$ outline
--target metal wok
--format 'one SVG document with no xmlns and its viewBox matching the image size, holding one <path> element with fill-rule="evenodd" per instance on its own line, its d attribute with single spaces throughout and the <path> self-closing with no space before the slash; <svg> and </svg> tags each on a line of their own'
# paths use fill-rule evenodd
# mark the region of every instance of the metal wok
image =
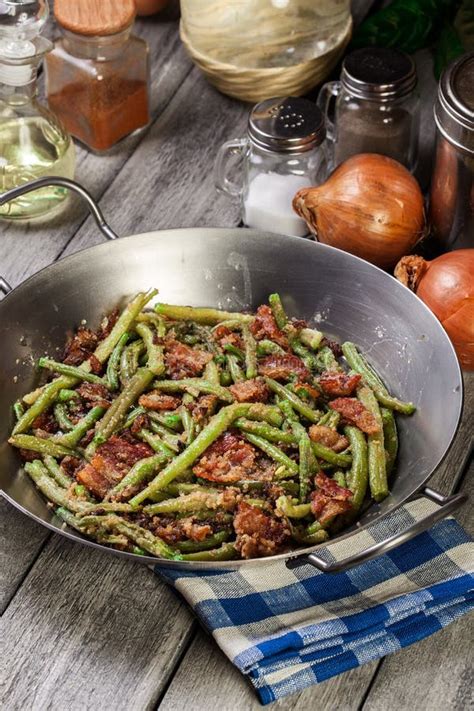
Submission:
<svg viewBox="0 0 474 711">
<path fill-rule="evenodd" d="M 368 263 L 343 251 L 307 240 L 242 229 L 204 228 L 155 231 L 118 240 L 87 192 L 73 182 L 55 178 L 36 181 L 2 195 L 0 203 L 51 182 L 77 191 L 86 199 L 100 229 L 112 241 L 85 250 L 49 266 L 13 290 L 1 279 L 0 287 L 6 296 L 0 303 L 0 341 L 2 345 L 0 372 L 0 489 L 7 500 L 30 517 L 70 539 L 148 564 L 170 565 L 169 561 L 112 550 L 86 539 L 74 530 L 65 529 L 21 468 L 17 453 L 6 442 L 12 426 L 11 403 L 36 386 L 33 359 L 64 345 L 65 333 L 85 318 L 88 324 L 97 325 L 102 314 L 138 291 L 156 285 L 160 290 L 160 300 L 178 304 L 211 305 L 231 310 L 252 309 L 266 300 L 268 294 L 278 289 L 290 314 L 315 322 L 329 335 L 358 343 L 392 391 L 402 399 L 414 401 L 418 409 L 413 417 L 398 417 L 400 444 L 398 463 L 389 498 L 368 508 L 357 525 L 337 538 L 347 540 L 362 528 L 386 516 L 417 492 L 441 504 L 434 514 L 357 554 L 331 564 L 316 551 L 324 545 L 263 559 L 220 563 L 172 562 L 173 567 L 228 569 L 282 559 L 311 563 L 323 571 L 341 570 L 378 555 L 402 543 L 453 511 L 465 498 L 460 494 L 446 498 L 424 486 L 446 453 L 457 430 L 462 408 L 462 377 L 454 349 L 439 322 L 417 297 L 386 273 Z"/>
</svg>

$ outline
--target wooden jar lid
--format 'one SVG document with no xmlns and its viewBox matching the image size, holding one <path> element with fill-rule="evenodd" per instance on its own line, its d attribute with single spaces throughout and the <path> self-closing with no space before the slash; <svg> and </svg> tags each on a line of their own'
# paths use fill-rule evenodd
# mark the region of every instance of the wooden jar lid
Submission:
<svg viewBox="0 0 474 711">
<path fill-rule="evenodd" d="M 78 34 L 90 36 L 101 36 L 115 34 L 127 28 L 134 20 L 136 12 L 134 0 L 54 0 L 54 14 L 59 24 L 64 28 Z"/>
</svg>

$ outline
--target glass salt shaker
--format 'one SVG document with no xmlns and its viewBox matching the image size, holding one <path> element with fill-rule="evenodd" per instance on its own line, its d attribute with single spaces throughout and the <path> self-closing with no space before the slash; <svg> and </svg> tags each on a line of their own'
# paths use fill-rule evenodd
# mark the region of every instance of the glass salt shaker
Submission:
<svg viewBox="0 0 474 711">
<path fill-rule="evenodd" d="M 418 146 L 419 98 L 416 92 L 417 76 L 414 62 L 407 54 L 393 49 L 371 47 L 352 51 L 343 61 L 340 81 L 330 82 L 322 86 L 317 103 L 325 115 L 328 137 L 333 145 L 332 168 L 337 166 L 351 156 L 360 153 L 376 153 L 385 155 L 400 162 L 412 172 L 416 169 Z M 332 101 L 335 96 L 333 120 L 329 117 Z"/>
<path fill-rule="evenodd" d="M 134 0 L 79 0 L 54 0 L 54 14 L 63 34 L 46 60 L 46 86 L 49 106 L 62 120 L 69 132 L 92 150 L 99 153 L 107 150 L 127 135 L 147 125 L 150 119 L 149 108 L 149 72 L 148 49 L 145 41 L 131 34 L 136 11 Z"/>
<path fill-rule="evenodd" d="M 240 200 L 242 221 L 246 226 L 276 233 L 303 237 L 308 234 L 306 223 L 297 216 L 292 207 L 293 197 L 300 188 L 317 185 L 324 181 L 327 171 L 327 162 L 324 121 L 321 111 L 310 101 L 296 97 L 285 97 L 266 100 L 254 106 L 249 116 L 247 137 L 226 142 L 220 149 L 215 163 L 215 176 L 216 188 L 231 197 Z M 238 163 L 241 169 L 240 183 L 234 182 L 229 176 L 232 170 L 237 168 Z"/>
</svg>

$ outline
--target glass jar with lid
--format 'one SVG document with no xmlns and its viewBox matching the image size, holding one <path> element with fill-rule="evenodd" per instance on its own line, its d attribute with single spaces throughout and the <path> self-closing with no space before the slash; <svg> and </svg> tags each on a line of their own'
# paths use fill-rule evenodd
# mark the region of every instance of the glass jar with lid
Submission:
<svg viewBox="0 0 474 711">
<path fill-rule="evenodd" d="M 242 221 L 246 226 L 282 234 L 304 236 L 308 234 L 306 223 L 297 216 L 292 207 L 293 197 L 300 188 L 319 184 L 326 178 L 327 166 L 324 120 L 321 112 L 313 102 L 297 97 L 286 97 L 266 100 L 256 105 L 249 116 L 247 137 L 226 142 L 221 148 L 216 159 L 215 172 L 216 187 L 229 196 L 240 201 Z M 236 182 L 229 177 L 233 169 L 237 168 L 240 163 L 240 181 Z"/>
<path fill-rule="evenodd" d="M 145 41 L 131 34 L 132 27 L 136 12 L 134 0 L 55 0 L 54 11 L 56 19 L 62 29 L 62 38 L 57 41 L 46 62 L 46 85 L 49 105 L 59 115 L 69 132 L 87 146 L 97 152 L 105 151 L 130 133 L 146 126 L 149 122 L 149 75 L 148 48 Z"/>
<path fill-rule="evenodd" d="M 437 142 L 435 162 L 431 186 L 429 219 L 434 235 L 445 249 L 474 248 L 474 51 L 464 55 L 448 67 L 443 74 L 440 81 L 434 115 L 437 128 Z"/>
<path fill-rule="evenodd" d="M 354 155 L 361 153 L 376 153 L 385 155 L 400 162 L 411 171 L 415 171 L 418 155 L 419 99 L 416 89 L 417 80 L 415 64 L 407 54 L 393 49 L 372 47 L 353 51 L 344 58 L 340 80 L 323 85 L 318 98 L 318 104 L 326 116 L 328 135 L 333 144 L 332 168 Z M 329 116 L 333 97 L 335 101 L 332 121 Z"/>
</svg>

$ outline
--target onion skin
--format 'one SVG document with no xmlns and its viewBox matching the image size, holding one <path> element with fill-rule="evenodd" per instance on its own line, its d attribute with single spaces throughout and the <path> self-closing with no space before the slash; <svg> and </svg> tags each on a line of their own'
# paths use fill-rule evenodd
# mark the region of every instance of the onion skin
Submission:
<svg viewBox="0 0 474 711">
<path fill-rule="evenodd" d="M 148 16 L 156 13 L 160 11 L 168 4 L 168 0 L 135 0 L 137 11 L 138 16 Z"/>
<path fill-rule="evenodd" d="M 432 261 L 427 261 L 417 256 L 403 257 L 397 265 L 395 271 L 396 278 L 414 291 L 435 314 L 445 329 L 453 344 L 463 369 L 474 370 L 474 249 L 460 249 L 442 255 Z"/>
<path fill-rule="evenodd" d="M 321 242 L 347 251 L 385 269 L 391 269 L 403 255 L 410 251 L 424 234 L 424 211 L 423 196 L 416 180 L 405 167 L 393 159 L 377 154 L 357 154 L 341 164 L 322 186 L 300 189 L 293 200 L 293 208 L 307 223 L 309 228 Z"/>
</svg>

